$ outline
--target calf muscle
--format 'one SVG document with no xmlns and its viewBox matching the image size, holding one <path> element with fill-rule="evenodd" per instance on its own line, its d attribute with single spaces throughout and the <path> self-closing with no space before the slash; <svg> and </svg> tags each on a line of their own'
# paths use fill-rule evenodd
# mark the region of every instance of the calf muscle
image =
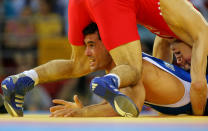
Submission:
<svg viewBox="0 0 208 131">
<path fill-rule="evenodd" d="M 134 84 L 136 84 L 141 77 L 142 64 L 142 60 L 141 45 L 139 40 L 138 40 L 131 42 L 116 48 L 110 51 L 110 53 L 116 65 L 116 68 L 112 70 L 112 74 L 113 73 L 117 74 L 120 78 L 121 83 L 120 86 L 122 87 Z M 129 80 L 129 81 L 126 80 L 130 79 Z M 125 67 L 126 69 L 123 68 Z M 123 75 L 124 74 L 126 75 Z"/>
</svg>

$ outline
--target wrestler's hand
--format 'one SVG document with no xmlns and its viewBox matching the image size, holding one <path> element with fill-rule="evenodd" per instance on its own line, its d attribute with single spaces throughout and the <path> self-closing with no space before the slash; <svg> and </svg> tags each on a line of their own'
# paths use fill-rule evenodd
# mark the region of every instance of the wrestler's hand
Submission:
<svg viewBox="0 0 208 131">
<path fill-rule="evenodd" d="M 57 104 L 61 104 L 60 105 L 54 106 L 50 108 L 51 115 L 49 116 L 54 117 L 62 117 L 66 115 L 66 114 L 70 112 L 74 109 L 79 109 L 83 108 L 83 104 L 82 103 L 79 99 L 77 95 L 74 95 L 74 101 L 76 102 L 70 102 L 58 99 L 55 99 L 54 98 L 53 103 Z"/>
</svg>

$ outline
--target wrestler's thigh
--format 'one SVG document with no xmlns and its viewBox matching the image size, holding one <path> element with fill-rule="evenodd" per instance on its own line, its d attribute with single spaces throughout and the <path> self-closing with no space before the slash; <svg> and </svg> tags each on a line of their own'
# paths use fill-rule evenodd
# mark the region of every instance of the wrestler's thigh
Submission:
<svg viewBox="0 0 208 131">
<path fill-rule="evenodd" d="M 134 0 L 123 1 L 117 0 L 107 0 L 99 2 L 96 5 L 90 4 L 92 8 L 92 13 L 98 26 L 102 41 L 110 53 L 116 65 L 121 65 L 125 64 L 133 66 L 140 71 L 141 71 L 141 62 L 142 64 L 141 49 L 140 38 L 138 32 L 136 20 L 136 15 L 134 10 L 133 9 L 133 5 Z"/>
<path fill-rule="evenodd" d="M 82 32 L 85 27 L 92 22 L 92 20 L 87 12 L 87 10 L 83 7 L 79 6 L 78 2 L 74 2 L 77 0 L 69 0 L 68 11 L 68 37 L 71 44 L 78 45 L 84 45 L 84 37 Z"/>
<path fill-rule="evenodd" d="M 92 14 L 98 26 L 100 35 L 103 42 L 105 46 L 109 51 L 117 47 L 133 41 L 141 39 L 140 38 L 138 32 L 138 30 L 136 20 L 136 15 L 135 11 L 132 6 L 133 6 L 133 4 L 134 0 L 130 0 L 126 1 L 122 0 L 105 0 L 95 3 L 97 4 L 93 4 L 93 2 L 89 2 L 91 6 L 90 6 L 92 10 Z"/>
<path fill-rule="evenodd" d="M 206 21 L 200 13 L 194 7 L 188 0 L 160 0 L 160 5 L 163 17 L 172 31 L 182 40 L 191 45 L 193 45 L 192 44 L 194 40 L 204 28 L 206 25 Z"/>
</svg>

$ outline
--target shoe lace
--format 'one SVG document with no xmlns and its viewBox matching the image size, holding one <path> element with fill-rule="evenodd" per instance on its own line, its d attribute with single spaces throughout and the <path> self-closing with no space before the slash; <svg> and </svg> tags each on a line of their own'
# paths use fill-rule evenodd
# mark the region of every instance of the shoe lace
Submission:
<svg viewBox="0 0 208 131">
<path fill-rule="evenodd" d="M 23 108 L 24 100 L 24 96 L 23 95 L 15 94 L 15 103 L 16 107 Z"/>
</svg>

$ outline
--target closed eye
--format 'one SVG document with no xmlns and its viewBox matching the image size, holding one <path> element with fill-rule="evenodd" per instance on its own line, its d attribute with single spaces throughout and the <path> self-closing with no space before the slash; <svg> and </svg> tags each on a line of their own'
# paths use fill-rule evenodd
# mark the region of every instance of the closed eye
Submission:
<svg viewBox="0 0 208 131">
<path fill-rule="evenodd" d="M 95 47 L 95 43 L 93 42 L 89 42 L 85 45 L 88 45 L 86 46 L 92 48 Z"/>
</svg>

